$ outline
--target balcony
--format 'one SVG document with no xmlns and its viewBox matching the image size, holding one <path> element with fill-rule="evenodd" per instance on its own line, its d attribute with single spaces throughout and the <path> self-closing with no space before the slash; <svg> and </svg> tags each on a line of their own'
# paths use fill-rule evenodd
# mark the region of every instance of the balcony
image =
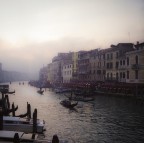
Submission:
<svg viewBox="0 0 144 143">
<path fill-rule="evenodd" d="M 123 66 L 119 66 L 118 69 L 119 70 L 125 70 L 126 68 L 126 66 L 124 64 Z"/>
<path fill-rule="evenodd" d="M 131 68 L 134 70 L 139 70 L 140 69 L 140 65 L 138 64 L 133 64 Z"/>
<path fill-rule="evenodd" d="M 84 74 L 82 75 L 86 74 L 90 74 L 89 73 L 88 71 L 79 71 L 78 74 Z"/>
</svg>

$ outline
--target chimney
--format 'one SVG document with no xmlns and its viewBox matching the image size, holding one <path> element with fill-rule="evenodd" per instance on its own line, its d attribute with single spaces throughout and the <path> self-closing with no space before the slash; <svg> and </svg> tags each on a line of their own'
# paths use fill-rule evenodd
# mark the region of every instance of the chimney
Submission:
<svg viewBox="0 0 144 143">
<path fill-rule="evenodd" d="M 139 43 L 139 41 L 137 41 L 137 46 Z"/>
</svg>

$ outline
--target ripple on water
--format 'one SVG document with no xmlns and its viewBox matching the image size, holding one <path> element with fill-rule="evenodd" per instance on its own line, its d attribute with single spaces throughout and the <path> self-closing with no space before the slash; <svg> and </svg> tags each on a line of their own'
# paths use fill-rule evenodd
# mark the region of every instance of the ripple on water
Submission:
<svg viewBox="0 0 144 143">
<path fill-rule="evenodd" d="M 92 103 L 86 102 L 79 102 L 75 109 L 76 110 L 70 110 L 60 105 L 60 101 L 66 98 L 65 96 L 53 93 L 52 91 L 46 90 L 43 95 L 38 94 L 36 88 L 26 85 L 28 84 L 22 85 L 17 84 L 19 83 L 14 83 L 9 86 L 12 86 L 12 89 L 15 89 L 16 91 L 15 95 L 9 96 L 11 104 L 14 101 L 16 106 L 17 104 L 19 107 L 17 114 L 20 113 L 25 113 L 26 109 L 26 104 L 28 101 L 31 105 L 32 111 L 36 108 L 38 109 L 38 118 L 45 120 L 46 126 L 47 131 L 45 133 L 47 138 L 52 138 L 53 135 L 56 134 L 63 139 L 70 139 L 78 143 L 144 143 L 144 135 L 143 137 L 144 131 L 144 108 L 137 104 L 135 105 L 133 101 L 128 99 L 112 97 L 100 96 L 96 96 L 94 101 Z"/>
</svg>

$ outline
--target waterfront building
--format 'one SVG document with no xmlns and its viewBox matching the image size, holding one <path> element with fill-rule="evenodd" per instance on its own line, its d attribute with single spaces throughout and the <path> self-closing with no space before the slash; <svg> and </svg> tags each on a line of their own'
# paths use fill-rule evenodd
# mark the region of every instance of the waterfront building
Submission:
<svg viewBox="0 0 144 143">
<path fill-rule="evenodd" d="M 90 59 L 89 61 L 90 57 L 89 59 L 90 55 L 90 52 L 88 51 L 79 51 L 78 58 L 78 77 L 79 81 L 89 81 L 90 79 L 90 74 L 89 76 L 90 72 Z"/>
<path fill-rule="evenodd" d="M 62 68 L 64 64 L 71 62 L 72 62 L 72 52 L 68 52 L 70 53 L 57 53 L 59 54 L 52 59 L 52 64 L 51 62 L 48 66 L 48 81 L 55 84 L 56 83 L 61 83 L 63 82 L 62 71 L 63 68 Z"/>
<path fill-rule="evenodd" d="M 71 63 L 68 64 L 68 63 L 64 64 L 63 63 L 62 69 L 62 73 L 63 81 L 61 82 L 66 83 L 70 83 L 72 78 L 73 72 L 73 64 Z"/>
<path fill-rule="evenodd" d="M 71 81 L 73 82 L 78 81 L 78 53 L 80 52 L 73 52 L 72 55 L 72 77 Z"/>
<path fill-rule="evenodd" d="M 99 51 L 100 59 L 100 64 L 101 70 L 99 76 L 100 74 L 99 78 L 100 76 L 100 81 L 105 81 L 106 79 L 106 49 L 102 49 Z"/>
<path fill-rule="evenodd" d="M 103 54 L 102 50 L 96 49 L 90 51 L 90 56 L 89 58 L 90 64 L 89 66 L 90 70 L 89 72 L 90 78 L 89 80 L 94 82 L 97 81 L 103 81 L 104 79 L 103 64 L 102 66 L 103 62 Z"/>
<path fill-rule="evenodd" d="M 116 70 L 114 64 L 115 66 L 116 60 L 116 52 L 114 48 L 112 47 L 107 49 L 106 50 L 106 81 L 115 81 L 116 79 Z"/>
<path fill-rule="evenodd" d="M 106 81 L 113 82 L 113 81 L 126 83 L 136 83 L 134 82 L 140 83 L 138 82 L 143 83 L 144 79 L 144 68 L 143 70 L 144 64 L 144 43 L 139 44 L 135 45 L 131 43 L 120 43 L 116 45 L 111 45 L 111 47 L 110 48 L 102 49 L 96 49 L 88 51 L 71 52 L 67 53 L 60 53 L 55 57 L 52 60 L 52 64 L 51 62 L 48 66 L 48 80 L 51 82 L 67 83 L 68 82 L 94 82 L 101 81 L 105 82 Z"/>
<path fill-rule="evenodd" d="M 41 82 L 46 83 L 47 82 L 47 78 L 48 74 L 47 76 L 48 70 L 48 66 L 44 66 L 46 67 L 41 68 L 39 72 L 39 81 L 43 81 Z"/>
<path fill-rule="evenodd" d="M 119 80 L 117 81 L 122 82 L 126 82 L 126 66 L 127 68 L 126 63 L 126 53 L 134 50 L 133 45 L 132 43 L 119 43 L 116 47 L 118 50 L 118 64 L 119 62 L 118 70 L 118 74 Z"/>
<path fill-rule="evenodd" d="M 137 43 L 137 45 L 134 45 L 134 50 L 126 53 L 126 60 L 127 58 L 126 65 L 126 82 L 129 83 L 144 83 L 144 43 Z"/>
<path fill-rule="evenodd" d="M 54 60 L 52 63 L 48 64 L 48 70 L 47 74 L 48 76 L 47 80 L 52 83 L 60 83 L 61 81 L 61 64 L 59 60 Z"/>
<path fill-rule="evenodd" d="M 111 45 L 111 48 L 106 49 L 106 81 L 113 81 L 122 82 L 126 82 L 126 52 L 132 51 L 134 50 L 133 48 L 133 44 L 131 43 L 120 43 L 117 45 Z"/>
</svg>

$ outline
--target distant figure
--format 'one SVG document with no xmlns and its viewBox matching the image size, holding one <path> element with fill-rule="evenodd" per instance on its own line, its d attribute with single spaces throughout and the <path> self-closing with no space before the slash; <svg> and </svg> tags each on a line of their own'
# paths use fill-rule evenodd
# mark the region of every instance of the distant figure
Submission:
<svg viewBox="0 0 144 143">
<path fill-rule="evenodd" d="M 52 143 L 59 143 L 59 140 L 57 135 L 54 135 L 52 141 Z"/>
</svg>

